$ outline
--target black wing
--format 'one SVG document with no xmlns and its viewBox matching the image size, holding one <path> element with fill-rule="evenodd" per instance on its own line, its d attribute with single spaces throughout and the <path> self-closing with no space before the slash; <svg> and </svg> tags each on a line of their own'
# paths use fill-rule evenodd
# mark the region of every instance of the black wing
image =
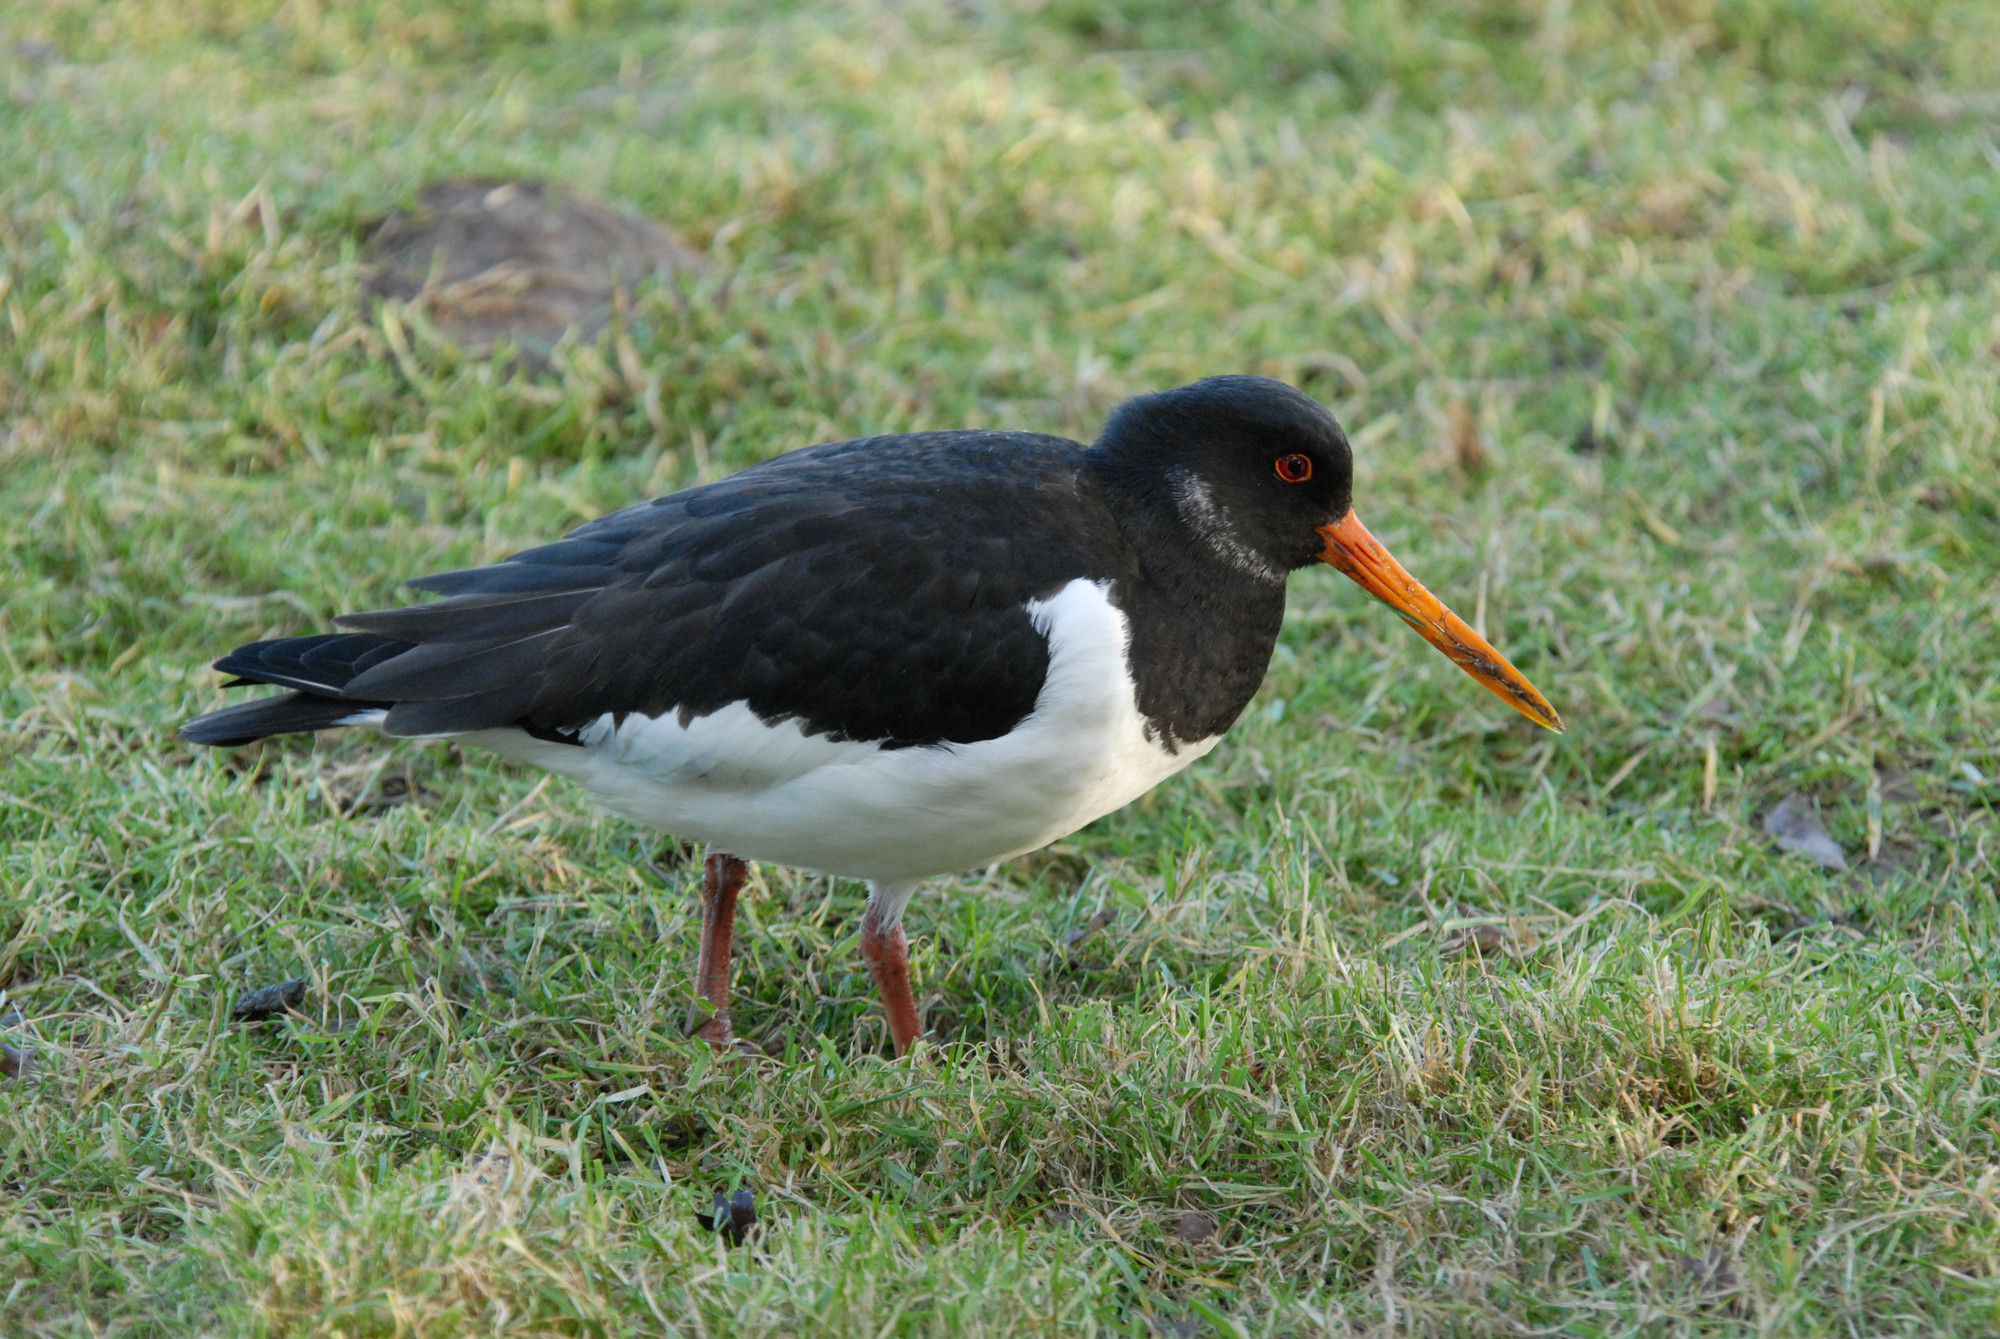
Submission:
<svg viewBox="0 0 2000 1339">
<path fill-rule="evenodd" d="M 1006 733 L 1031 710 L 1047 670 L 1048 648 L 1023 607 L 1077 577 L 1123 577 L 1126 550 L 1073 441 L 1029 434 L 955 431 L 876 438 L 797 451 L 731 477 L 617 512 L 494 566 L 419 578 L 411 586 L 447 597 L 427 604 L 339 618 L 352 633 L 250 644 L 217 663 L 244 681 L 285 685 L 295 696 L 231 708 L 190 723 L 182 733 L 194 742 L 237 743 L 254 727 L 321 729 L 332 710 L 382 709 L 387 733 L 414 737 L 512 725 L 560 739 L 607 713 L 700 716 L 742 700 L 764 721 L 796 720 L 805 732 L 902 746 L 983 740 Z"/>
</svg>

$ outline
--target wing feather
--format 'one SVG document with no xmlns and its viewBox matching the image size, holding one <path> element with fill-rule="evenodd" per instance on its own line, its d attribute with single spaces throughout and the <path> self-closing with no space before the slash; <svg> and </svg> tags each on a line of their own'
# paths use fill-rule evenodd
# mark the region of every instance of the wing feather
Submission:
<svg viewBox="0 0 2000 1339">
<path fill-rule="evenodd" d="M 627 508 L 493 566 L 423 576 L 408 584 L 441 600 L 341 617 L 347 632 L 250 644 L 217 664 L 247 681 L 279 684 L 341 704 L 382 705 L 390 734 L 445 734 L 515 725 L 550 738 L 569 738 L 607 716 L 700 718 L 739 702 L 764 722 L 793 721 L 805 735 L 899 746 L 995 738 L 1030 712 L 1048 667 L 1048 648 L 1025 606 L 1079 576 L 1119 579 L 1104 555 L 1126 552 L 1073 442 L 1034 435 L 970 432 L 869 439 L 792 453 L 722 481 Z M 318 706 L 282 719 L 324 720 L 337 709 Z"/>
</svg>

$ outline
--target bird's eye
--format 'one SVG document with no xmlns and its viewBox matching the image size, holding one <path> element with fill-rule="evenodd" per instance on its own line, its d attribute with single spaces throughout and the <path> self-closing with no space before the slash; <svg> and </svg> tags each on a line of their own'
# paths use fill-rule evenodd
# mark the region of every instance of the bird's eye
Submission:
<svg viewBox="0 0 2000 1339">
<path fill-rule="evenodd" d="M 1310 479 L 1312 472 L 1312 463 L 1309 457 L 1297 453 L 1278 458 L 1274 463 L 1274 471 L 1280 479 L 1289 483 L 1303 483 Z"/>
</svg>

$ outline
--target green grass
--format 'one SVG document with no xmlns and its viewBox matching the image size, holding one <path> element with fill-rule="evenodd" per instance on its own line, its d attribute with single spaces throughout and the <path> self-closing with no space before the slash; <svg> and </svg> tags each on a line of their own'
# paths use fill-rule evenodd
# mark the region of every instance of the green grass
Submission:
<svg viewBox="0 0 2000 1339">
<path fill-rule="evenodd" d="M 0 9 L 0 976 L 34 1074 L 0 1089 L 0 1334 L 444 1335 L 466 1333 L 1974 1334 L 2000 1323 L 2000 94 L 2000 10 L 1978 0 L 1512 0 L 848 5 L 50 0 Z M 911 909 L 917 974 L 940 1045 L 896 1065 L 852 938 L 862 890 L 767 867 L 746 895 L 737 1021 L 770 1058 L 732 1067 L 683 1038 L 696 868 L 659 837 L 592 814 L 577 791 L 443 745 L 340 736 L 217 755 L 180 746 L 174 725 L 223 699 L 207 661 L 232 645 L 396 600 L 402 576 L 495 558 L 607 509 L 821 439 L 910 428 L 998 424 L 1087 435 L 1124 394 L 1245 369 L 1292 378 L 1331 403 L 1357 441 L 1361 512 L 1404 561 L 1515 659 L 1571 723 L 1560 740 L 1519 721 L 1331 571 L 1302 574 L 1266 688 L 1224 746 L 1190 773 L 1042 855 L 938 884 Z M 621 348 L 571 351 L 552 380 L 522 383 L 358 307 L 358 236 L 429 179 L 463 172 L 543 174 L 660 217 L 719 262 L 691 293 L 642 295 Z M 1814 796 L 1854 867 L 1837 875 L 1773 851 L 1759 819 L 1793 792 Z M 736 1185 L 755 1187 L 768 1225 L 759 1248 L 723 1249 L 692 1214 Z M 311 1020 L 232 1027 L 237 993 L 306 975 Z M 1468 473 L 1449 445 L 1461 404 L 1492 460 Z M 1103 907 L 1117 919 L 1070 951 L 1064 937 Z"/>
</svg>

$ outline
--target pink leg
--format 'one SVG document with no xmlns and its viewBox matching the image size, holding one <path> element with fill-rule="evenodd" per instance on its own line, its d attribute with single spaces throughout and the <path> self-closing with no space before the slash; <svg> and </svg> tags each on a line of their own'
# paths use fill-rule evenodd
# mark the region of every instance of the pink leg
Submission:
<svg viewBox="0 0 2000 1339">
<path fill-rule="evenodd" d="M 897 1057 L 905 1055 L 923 1031 L 911 990 L 907 939 L 900 922 L 902 909 L 912 889 L 871 886 L 871 898 L 861 922 L 860 943 L 863 960 L 871 971 L 886 1012 Z"/>
<path fill-rule="evenodd" d="M 700 953 L 696 974 L 696 987 L 700 996 L 710 1007 L 711 1017 L 697 1028 L 695 1033 L 719 1050 L 729 1049 L 734 1043 L 730 1017 L 730 981 L 734 923 L 738 894 L 747 877 L 748 864 L 732 855 L 712 851 L 705 859 L 703 890 L 703 917 Z M 691 1007 L 690 1024 L 698 1016 Z"/>
</svg>

